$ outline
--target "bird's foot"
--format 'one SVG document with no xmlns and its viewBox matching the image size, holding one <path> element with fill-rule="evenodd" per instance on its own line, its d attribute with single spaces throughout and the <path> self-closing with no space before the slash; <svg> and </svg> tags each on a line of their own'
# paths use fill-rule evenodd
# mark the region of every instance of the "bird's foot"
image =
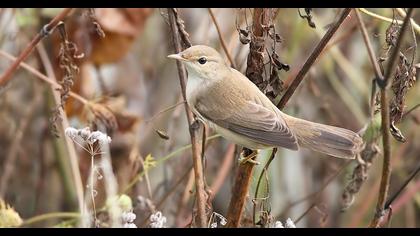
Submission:
<svg viewBox="0 0 420 236">
<path fill-rule="evenodd" d="M 248 154 L 244 152 L 242 152 L 240 158 L 239 157 L 239 162 L 240 164 L 251 163 L 257 165 L 258 165 L 261 163 L 252 159 L 258 155 L 258 151 L 256 150 L 252 150 L 252 152 Z M 245 156 L 246 155 L 248 156 Z"/>
<path fill-rule="evenodd" d="M 194 119 L 190 126 L 190 127 L 192 130 L 196 130 L 200 128 L 200 121 L 198 119 Z"/>
</svg>

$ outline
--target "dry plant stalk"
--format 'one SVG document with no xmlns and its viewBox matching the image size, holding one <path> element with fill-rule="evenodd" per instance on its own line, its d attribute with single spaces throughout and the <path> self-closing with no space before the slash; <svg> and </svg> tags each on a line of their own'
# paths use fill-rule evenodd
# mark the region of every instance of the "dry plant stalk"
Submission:
<svg viewBox="0 0 420 236">
<path fill-rule="evenodd" d="M 262 82 L 262 77 L 264 73 L 264 62 L 263 53 L 265 52 L 265 48 L 264 44 L 266 35 L 262 25 L 268 25 L 271 20 L 270 17 L 270 9 L 264 8 L 255 8 L 253 16 L 253 37 L 251 37 L 250 50 L 247 61 L 247 65 L 246 76 L 255 84 Z M 239 227 L 245 204 L 247 198 L 252 174 L 255 164 L 251 162 L 243 162 L 239 167 L 235 178 L 235 182 L 232 190 L 232 194 L 228 210 L 227 217 L 228 221 L 226 227 Z M 244 148 L 244 154 L 251 150 L 249 150 Z"/>
<path fill-rule="evenodd" d="M 283 109 L 288 101 L 304 78 L 307 73 L 328 43 L 340 26 L 348 16 L 351 10 L 350 8 L 345 8 L 342 12 L 337 22 L 331 25 L 330 27 L 321 40 L 310 55 L 302 67 L 297 75 L 294 79 L 277 105 L 278 108 Z"/>
<path fill-rule="evenodd" d="M 388 196 L 390 182 L 391 170 L 391 157 L 390 126 L 390 117 L 389 104 L 388 91 L 390 86 L 389 81 L 391 76 L 395 74 L 396 66 L 396 61 L 398 57 L 401 45 L 403 41 L 404 35 L 409 23 L 411 17 L 413 13 L 413 8 L 410 8 L 408 11 L 398 37 L 395 47 L 391 55 L 387 70 L 383 79 L 379 79 L 378 83 L 381 89 L 381 112 L 382 122 L 381 126 L 383 139 L 384 156 L 381 181 L 376 211 L 372 220 L 370 223 L 370 227 L 379 227 L 384 214 L 385 209 L 384 209 L 386 200 Z"/>
<path fill-rule="evenodd" d="M 189 126 L 189 130 L 191 139 L 192 149 L 192 155 L 195 179 L 196 195 L 197 216 L 196 220 L 199 227 L 207 227 L 207 219 L 206 208 L 207 198 L 205 190 L 204 181 L 203 166 L 201 158 L 201 150 L 200 146 L 198 142 L 198 129 L 193 128 L 194 117 L 190 109 L 185 102 L 185 109 Z M 181 39 L 187 44 L 191 45 L 188 38 L 188 35 L 184 33 L 185 31 L 183 24 L 181 20 L 177 14 L 177 10 L 169 8 L 168 11 L 169 21 L 172 33 L 175 52 L 178 53 L 182 50 Z M 178 72 L 183 99 L 186 100 L 186 82 L 187 76 L 186 71 L 184 67 L 178 60 L 177 63 Z"/>
<path fill-rule="evenodd" d="M 45 37 L 50 34 L 53 29 L 72 11 L 72 8 L 64 8 L 63 10 L 46 25 L 42 28 L 42 29 L 33 39 L 22 52 L 14 63 L 4 72 L 0 78 L 0 87 L 4 86 L 12 77 L 11 76 L 15 70 L 19 67 L 20 63 L 24 61 L 34 49 L 37 44 Z"/>
</svg>

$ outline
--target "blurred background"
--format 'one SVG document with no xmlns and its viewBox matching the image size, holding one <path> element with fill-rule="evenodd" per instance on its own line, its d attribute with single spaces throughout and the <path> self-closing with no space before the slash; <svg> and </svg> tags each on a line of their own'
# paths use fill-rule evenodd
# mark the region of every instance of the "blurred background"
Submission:
<svg viewBox="0 0 420 236">
<path fill-rule="evenodd" d="M 92 214 L 92 204 L 89 194 L 93 194 L 96 208 L 96 227 L 110 226 L 109 206 L 112 201 L 129 206 L 121 210 L 135 213 L 136 219 L 127 221 L 138 227 L 153 227 L 153 216 L 159 218 L 164 227 L 193 227 L 195 195 L 189 134 L 176 63 L 165 56 L 175 53 L 167 9 L 75 9 L 64 18 L 64 23 L 41 41 L 25 61 L 28 67 L 16 69 L 8 83 L 0 87 L 0 200 L 0 226 L 45 227 L 78 227 L 80 195 Z M 380 151 L 366 162 L 356 160 L 349 162 L 306 150 L 293 151 L 279 149 L 256 196 L 257 182 L 272 150 L 261 151 L 257 159 L 262 165 L 256 165 L 242 223 L 244 227 L 261 227 L 253 223 L 254 216 L 265 227 L 272 227 L 276 221 L 285 222 L 290 217 L 298 227 L 367 227 L 375 212 L 382 167 L 382 137 L 367 140 Z M 373 69 L 353 10 L 312 67 L 284 109 L 287 114 L 313 121 L 343 127 L 358 132 L 367 127 L 378 133 L 379 128 L 370 122 Z M 263 57 L 267 62 L 275 52 L 279 61 L 290 68 L 276 70 L 276 76 L 272 77 L 271 63 L 265 67 L 271 82 L 266 91 L 271 91 L 273 101 L 278 101 L 331 24 L 336 21 L 342 9 L 313 9 L 307 12 L 303 9 L 271 9 L 273 26 L 265 41 L 267 51 Z M 245 74 L 254 9 L 210 9 L 192 9 L 177 9 L 193 45 L 202 44 L 214 47 L 229 61 L 221 42 L 221 37 L 238 70 Z M 235 146 L 208 129 L 203 171 L 209 196 L 208 205 L 209 226 L 222 227 L 231 198 L 231 192 L 239 164 Z M 46 24 L 64 9 L 0 9 L 0 75 L 12 64 L 11 56 L 17 57 Z M 407 141 L 401 142 L 392 137 L 392 173 L 389 194 L 393 195 L 418 166 L 420 149 L 420 109 L 413 111 L 395 120 L 395 125 Z M 415 83 L 420 54 L 416 43 L 419 38 L 420 13 L 415 10 L 412 25 L 400 50 L 407 61 L 398 70 L 409 68 L 404 85 L 393 82 L 391 100 L 399 96 L 401 115 L 420 103 L 420 88 Z M 386 58 L 392 34 L 390 19 L 404 20 L 403 9 L 361 9 L 361 14 L 377 56 Z M 393 203 L 390 227 L 420 227 L 420 178 L 416 176 Z M 69 138 L 63 132 L 66 127 L 97 129 L 101 127 L 112 138 L 107 155 L 95 155 L 94 192 L 91 187 L 91 155 L 86 148 L 89 144 Z M 111 169 L 102 160 L 110 160 Z M 62 102 L 65 113 L 59 107 Z M 43 79 L 34 70 L 44 75 Z"/>
</svg>

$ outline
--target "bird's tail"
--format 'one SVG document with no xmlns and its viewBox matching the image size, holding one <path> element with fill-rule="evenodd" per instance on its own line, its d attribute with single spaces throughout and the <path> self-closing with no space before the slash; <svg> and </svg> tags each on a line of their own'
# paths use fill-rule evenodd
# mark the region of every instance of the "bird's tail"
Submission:
<svg viewBox="0 0 420 236">
<path fill-rule="evenodd" d="M 306 147 L 315 151 L 330 155 L 335 157 L 349 159 L 354 159 L 356 154 L 361 151 L 363 144 L 362 138 L 353 131 L 342 128 L 316 123 L 293 117 L 287 115 L 287 123 L 289 127 L 295 135 L 300 146 Z"/>
</svg>

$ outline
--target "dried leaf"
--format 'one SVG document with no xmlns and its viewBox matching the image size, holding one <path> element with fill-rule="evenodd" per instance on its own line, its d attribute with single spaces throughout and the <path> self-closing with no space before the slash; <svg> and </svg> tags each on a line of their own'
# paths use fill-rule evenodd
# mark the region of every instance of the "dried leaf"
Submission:
<svg viewBox="0 0 420 236">
<path fill-rule="evenodd" d="M 157 133 L 159 137 L 165 140 L 169 140 L 170 138 L 166 132 L 161 130 L 155 129 L 156 134 Z"/>
</svg>

